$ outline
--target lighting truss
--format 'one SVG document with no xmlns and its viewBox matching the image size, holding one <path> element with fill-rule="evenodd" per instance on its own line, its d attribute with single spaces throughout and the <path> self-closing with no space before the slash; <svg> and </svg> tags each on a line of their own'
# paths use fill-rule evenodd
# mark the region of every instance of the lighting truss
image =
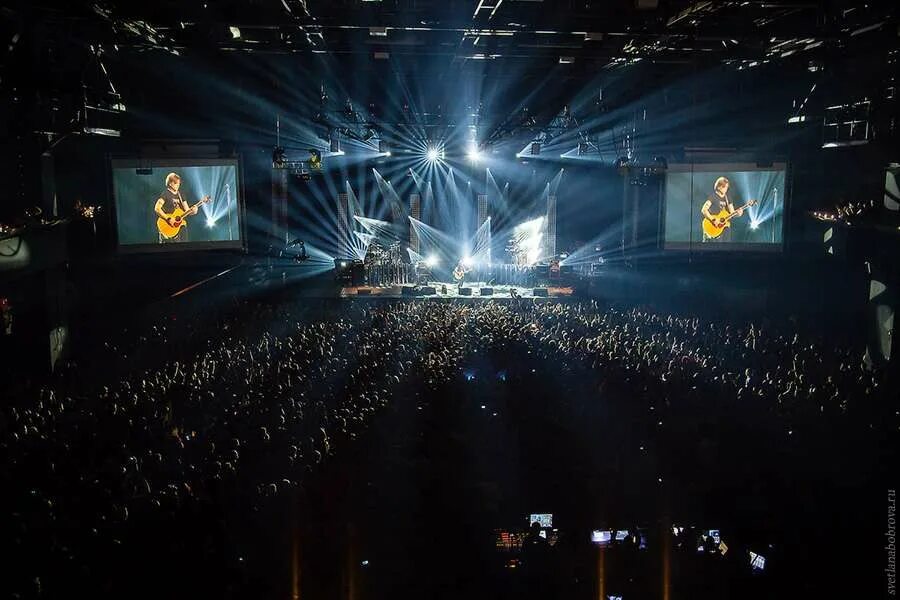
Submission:
<svg viewBox="0 0 900 600">
<path fill-rule="evenodd" d="M 329 105 L 329 98 L 323 84 L 320 95 L 320 110 L 313 121 L 327 128 L 330 134 L 336 134 L 362 143 L 373 144 L 372 140 L 380 137 L 376 125 L 368 115 L 356 109 L 352 101 L 348 99 L 343 108 L 338 109 Z"/>
<path fill-rule="evenodd" d="M 542 127 L 526 107 L 514 115 L 488 136 L 488 142 L 496 142 L 504 138 L 518 135 L 524 132 L 535 132 L 529 146 L 536 143 L 545 146 L 549 144 L 555 139 L 571 131 L 580 129 L 581 124 L 566 104 L 551 121 Z"/>
</svg>

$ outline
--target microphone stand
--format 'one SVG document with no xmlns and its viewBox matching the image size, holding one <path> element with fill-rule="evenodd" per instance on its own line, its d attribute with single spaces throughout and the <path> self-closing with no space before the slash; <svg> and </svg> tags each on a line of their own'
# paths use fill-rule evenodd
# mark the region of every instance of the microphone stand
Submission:
<svg viewBox="0 0 900 600">
<path fill-rule="evenodd" d="M 226 210 L 228 215 L 229 223 L 229 241 L 234 241 L 233 229 L 230 191 L 230 184 L 226 183 L 225 185 L 226 199 Z"/>
<path fill-rule="evenodd" d="M 778 208 L 778 192 L 777 187 L 774 190 L 773 213 L 772 239 L 772 244 L 776 243 L 776 239 L 777 221 L 778 216 L 777 212 Z"/>
</svg>

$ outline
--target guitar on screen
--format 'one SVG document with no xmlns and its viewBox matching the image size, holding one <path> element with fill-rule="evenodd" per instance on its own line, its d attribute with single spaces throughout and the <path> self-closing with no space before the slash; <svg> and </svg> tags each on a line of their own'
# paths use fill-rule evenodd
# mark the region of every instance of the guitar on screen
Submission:
<svg viewBox="0 0 900 600">
<path fill-rule="evenodd" d="M 193 212 L 201 205 L 211 201 L 210 195 L 206 195 L 186 211 L 180 208 L 176 208 L 170 213 L 165 213 L 165 218 L 161 217 L 157 218 L 157 227 L 160 235 L 166 239 L 171 239 L 177 236 L 181 230 L 187 223 L 187 217 L 197 213 Z"/>
<path fill-rule="evenodd" d="M 714 239 L 719 237 L 731 226 L 730 221 L 741 213 L 745 209 L 757 204 L 757 200 L 751 200 L 731 213 L 725 209 L 715 214 L 711 215 L 712 219 L 703 218 L 702 223 L 702 227 L 703 231 L 708 238 Z"/>
</svg>

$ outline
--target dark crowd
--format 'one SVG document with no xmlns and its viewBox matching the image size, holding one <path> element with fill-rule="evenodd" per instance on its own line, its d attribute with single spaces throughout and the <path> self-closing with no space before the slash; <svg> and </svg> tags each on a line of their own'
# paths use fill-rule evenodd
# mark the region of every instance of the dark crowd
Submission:
<svg viewBox="0 0 900 600">
<path fill-rule="evenodd" d="M 453 402 L 448 392 L 476 384 L 485 398 L 505 385 L 508 399 L 547 380 L 546 411 L 560 410 L 589 419 L 601 417 L 588 405 L 610 403 L 603 415 L 627 415 L 627 432 L 635 432 L 635 453 L 651 447 L 658 455 L 646 479 L 664 487 L 671 480 L 685 482 L 678 491 L 691 493 L 692 471 L 717 450 L 722 432 L 709 432 L 713 420 L 737 420 L 733 427 L 757 427 L 768 443 L 791 449 L 794 439 L 852 429 L 863 435 L 893 435 L 898 427 L 896 398 L 885 374 L 867 365 L 859 348 L 799 333 L 791 324 L 721 323 L 638 308 L 613 308 L 594 302 L 485 301 L 481 302 L 399 301 L 311 304 L 246 302 L 173 339 L 185 318 L 158 323 L 145 331 L 120 333 L 90 351 L 90 358 L 69 361 L 55 378 L 37 391 L 17 390 L 0 407 L 0 479 L 5 503 L 3 544 L 8 568 L 2 585 L 15 598 L 63 597 L 80 592 L 101 596 L 138 595 L 153 588 L 153 557 L 224 564 L 229 541 L 224 526 L 278 498 L 295 494 L 338 453 L 356 443 L 382 414 L 408 406 L 417 411 L 436 401 Z M 215 575 L 234 597 L 243 597 L 239 570 Z M 686 438 L 697 440 L 698 454 L 685 457 L 666 456 Z M 169 598 L 205 589 L 198 583 L 185 583 L 183 589 L 168 589 Z"/>
</svg>

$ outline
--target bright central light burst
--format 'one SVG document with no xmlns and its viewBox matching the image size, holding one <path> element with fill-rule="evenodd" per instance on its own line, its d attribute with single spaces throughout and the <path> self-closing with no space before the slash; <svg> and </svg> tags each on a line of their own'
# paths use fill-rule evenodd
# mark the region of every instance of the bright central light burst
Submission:
<svg viewBox="0 0 900 600">
<path fill-rule="evenodd" d="M 469 161 L 474 162 L 478 162 L 481 158 L 481 153 L 476 145 L 473 144 L 468 150 L 467 155 Z"/>
<path fill-rule="evenodd" d="M 431 255 L 426 258 L 425 263 L 428 267 L 435 267 L 438 263 L 438 257 L 435 255 Z"/>
<path fill-rule="evenodd" d="M 544 217 L 537 218 L 523 223 L 515 227 L 513 231 L 513 236 L 521 250 L 525 252 L 528 265 L 531 266 L 538 262 L 541 256 L 544 228 Z"/>
<path fill-rule="evenodd" d="M 435 147 L 432 147 L 427 150 L 427 158 L 429 162 L 435 162 L 439 160 L 441 153 L 439 149 Z"/>
</svg>

